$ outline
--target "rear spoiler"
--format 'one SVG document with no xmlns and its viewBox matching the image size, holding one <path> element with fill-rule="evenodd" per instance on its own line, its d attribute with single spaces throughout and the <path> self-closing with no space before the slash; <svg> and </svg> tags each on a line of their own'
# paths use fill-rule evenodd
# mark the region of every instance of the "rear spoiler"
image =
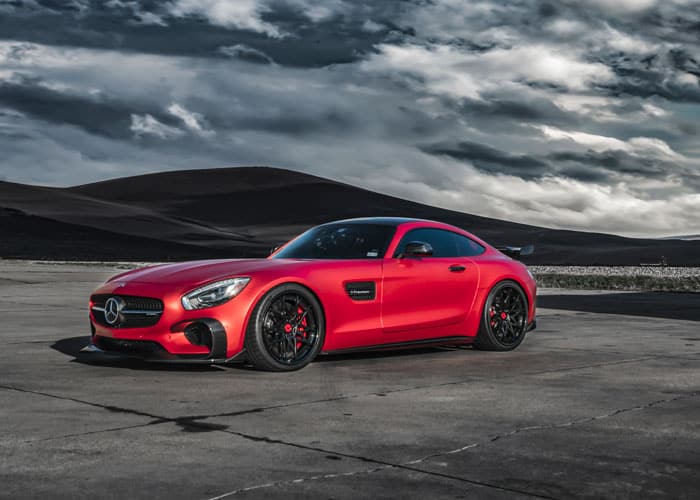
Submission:
<svg viewBox="0 0 700 500">
<path fill-rule="evenodd" d="M 531 256 L 534 252 L 534 244 L 532 244 L 522 247 L 514 247 L 510 246 L 496 247 L 497 250 L 510 257 L 514 259 L 519 259 L 524 256 Z"/>
</svg>

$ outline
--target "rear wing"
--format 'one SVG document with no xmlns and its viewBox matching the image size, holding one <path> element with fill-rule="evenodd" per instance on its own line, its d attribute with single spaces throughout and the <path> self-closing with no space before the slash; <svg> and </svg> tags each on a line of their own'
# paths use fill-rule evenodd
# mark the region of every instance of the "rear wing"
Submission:
<svg viewBox="0 0 700 500">
<path fill-rule="evenodd" d="M 531 244 L 523 247 L 514 247 L 510 246 L 496 247 L 497 250 L 511 258 L 519 260 L 521 257 L 533 255 L 534 251 L 534 244 Z"/>
</svg>

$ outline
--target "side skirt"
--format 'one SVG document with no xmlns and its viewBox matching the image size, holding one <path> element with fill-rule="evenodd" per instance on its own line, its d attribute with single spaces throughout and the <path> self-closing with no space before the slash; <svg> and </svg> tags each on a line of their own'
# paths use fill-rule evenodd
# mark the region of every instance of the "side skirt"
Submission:
<svg viewBox="0 0 700 500">
<path fill-rule="evenodd" d="M 475 337 L 455 336 L 450 337 L 446 337 L 400 342 L 373 345 L 369 346 L 354 347 L 329 351 L 321 351 L 321 355 L 345 354 L 357 352 L 414 348 L 417 347 L 423 347 L 453 345 L 468 345 L 473 343 Z"/>
</svg>

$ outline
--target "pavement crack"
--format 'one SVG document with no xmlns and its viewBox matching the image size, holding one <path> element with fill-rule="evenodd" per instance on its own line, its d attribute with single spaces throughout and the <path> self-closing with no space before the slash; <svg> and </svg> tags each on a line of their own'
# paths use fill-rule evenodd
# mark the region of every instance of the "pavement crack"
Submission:
<svg viewBox="0 0 700 500">
<path fill-rule="evenodd" d="M 0 384 L 0 388 L 74 402 L 104 409 L 111 412 L 128 414 L 147 417 L 155 420 L 153 424 L 172 422 L 176 423 L 186 430 L 196 424 L 201 428 L 214 425 L 200 421 L 212 418 L 233 417 L 265 412 L 269 410 L 280 409 L 352 399 L 380 394 L 384 396 L 396 393 L 461 385 L 486 380 L 484 377 L 474 377 L 446 382 L 437 384 L 419 385 L 375 392 L 341 395 L 313 400 L 299 401 L 275 405 L 257 407 L 251 409 L 210 414 L 203 414 L 174 417 L 165 417 L 133 409 L 104 404 L 38 391 Z M 657 356 L 648 356 L 639 358 L 627 359 L 569 367 L 558 368 L 520 374 L 528 376 L 584 369 L 603 366 L 638 362 L 657 358 Z M 509 378 L 505 377 L 496 377 L 497 380 Z"/>
<path fill-rule="evenodd" d="M 359 394 L 353 395 L 343 395 L 313 400 L 299 401 L 288 403 L 258 407 L 250 409 L 213 414 L 195 415 L 187 417 L 182 417 L 194 420 L 201 420 L 209 418 L 232 417 L 246 415 L 256 413 L 261 413 L 268 410 L 281 409 L 300 406 L 344 400 L 363 396 Z"/>
<path fill-rule="evenodd" d="M 286 446 L 309 451 L 353 459 L 379 465 L 369 471 L 381 470 L 383 468 L 396 468 L 444 478 L 480 486 L 541 498 L 550 498 L 510 488 L 442 473 L 421 470 L 405 464 L 397 464 L 364 456 L 334 451 L 262 436 L 256 436 L 228 429 L 228 426 L 213 424 L 200 421 L 211 417 L 209 416 L 179 417 L 164 417 L 141 411 L 110 405 L 101 404 L 75 398 L 57 395 L 41 391 L 37 391 L 0 384 L 0 388 L 17 392 L 42 396 L 82 404 L 112 412 L 134 415 L 151 418 L 151 421 L 140 425 L 91 431 L 85 433 L 67 436 L 72 437 L 154 425 L 165 423 L 174 423 L 182 427 L 184 431 L 193 432 L 218 431 L 256 442 L 264 442 L 270 444 Z M 238 414 L 260 411 L 260 409 L 253 409 L 242 412 L 232 412 Z M 230 493 L 216 498 L 223 498 L 232 494 Z M 271 487 L 277 483 L 269 483 Z M 290 404 L 277 406 L 292 406 Z M 359 471 L 365 473 L 368 471 Z"/>
<path fill-rule="evenodd" d="M 656 354 L 646 356 L 597 363 L 592 363 L 584 365 L 568 367 L 563 367 L 531 372 L 524 372 L 521 376 L 543 375 L 544 374 L 555 373 L 593 368 L 623 364 L 633 363 L 651 360 L 657 358 Z"/>
<path fill-rule="evenodd" d="M 0 388 L 15 391 L 22 393 L 44 396 L 60 400 L 73 402 L 103 409 L 111 412 L 127 414 L 152 418 L 153 419 L 162 419 L 162 417 L 145 412 L 128 408 L 125 408 L 112 405 L 107 405 L 79 399 L 66 396 L 62 396 L 40 391 L 38 391 L 0 384 Z"/>
<path fill-rule="evenodd" d="M 65 396 L 0 384 L 0 388 L 30 394 L 43 396 L 90 406 L 113 412 L 133 415 L 150 418 L 150 421 L 142 424 L 98 430 L 64 436 L 48 438 L 43 440 L 82 436 L 174 422 L 188 432 L 222 432 L 251 441 L 290 447 L 302 450 L 361 461 L 374 464 L 372 468 L 351 472 L 326 474 L 267 483 L 236 489 L 209 500 L 226 498 L 242 492 L 288 484 L 362 474 L 370 474 L 378 471 L 390 469 L 409 471 L 482 487 L 544 499 L 553 499 L 553 497 L 482 481 L 440 472 L 427 470 L 417 467 L 437 457 L 460 453 L 470 449 L 526 432 L 570 427 L 613 417 L 627 412 L 638 411 L 676 401 L 700 396 L 700 391 L 682 394 L 669 398 L 655 400 L 648 403 L 616 409 L 603 414 L 559 423 L 521 427 L 492 436 L 485 442 L 470 443 L 455 449 L 428 455 L 421 458 L 401 463 L 397 463 L 361 455 L 330 450 L 324 448 L 286 441 L 265 436 L 258 436 L 229 429 L 227 425 L 216 424 L 201 421 L 219 416 L 233 416 L 259 412 L 269 408 L 257 408 L 236 412 L 230 412 L 217 414 L 174 417 L 165 417 L 142 411 L 111 405 L 107 405 Z M 330 398 L 308 402 L 300 402 L 274 406 L 270 408 L 276 408 L 358 397 L 355 395 Z M 615 364 L 645 360 L 650 358 L 624 360 L 602 364 Z M 461 381 L 432 386 L 451 385 L 466 383 Z M 400 391 L 418 389 L 418 387 L 400 389 Z"/>
<path fill-rule="evenodd" d="M 78 433 L 68 434 L 57 436 L 53 436 L 39 439 L 27 440 L 23 441 L 23 443 L 28 444 L 39 442 L 45 442 L 69 438 L 83 437 L 96 434 L 141 428 L 162 423 L 161 421 L 154 420 L 147 423 L 100 429 Z"/>
<path fill-rule="evenodd" d="M 105 429 L 101 431 L 92 431 L 64 436 L 58 436 L 46 439 L 59 439 L 63 437 L 73 437 L 117 430 L 168 423 L 175 423 L 187 432 L 202 432 L 229 429 L 227 425 L 216 424 L 202 421 L 212 418 L 232 417 L 262 412 L 271 409 L 284 408 L 309 404 L 328 402 L 357 396 L 342 396 L 311 401 L 303 401 L 238 411 L 204 415 L 195 415 L 171 417 L 167 417 L 133 409 L 112 405 L 97 403 L 90 401 L 33 390 L 8 385 L 0 384 L 0 389 L 15 391 L 28 394 L 37 395 L 82 404 L 116 413 L 126 414 L 150 418 L 152 420 L 146 424 L 116 428 Z"/>
<path fill-rule="evenodd" d="M 267 483 L 250 487 L 233 490 L 209 499 L 210 500 L 219 500 L 246 491 L 288 484 L 295 484 L 307 481 L 324 479 L 362 474 L 368 474 L 382 470 L 392 469 L 403 470 L 451 480 L 487 488 L 500 490 L 505 492 L 518 494 L 540 499 L 557 500 L 553 497 L 534 493 L 523 490 L 440 472 L 425 470 L 413 466 L 413 462 L 397 463 L 360 455 L 330 450 L 319 447 L 301 444 L 263 436 L 257 436 L 231 430 L 223 430 L 222 432 L 256 442 L 262 442 L 270 444 L 286 446 L 304 450 L 376 464 L 376 467 L 352 472 L 328 474 Z"/>
<path fill-rule="evenodd" d="M 470 443 L 459 448 L 443 452 L 437 452 L 406 463 L 408 464 L 415 465 L 426 462 L 435 458 L 458 453 L 490 443 L 514 436 L 521 433 L 528 432 L 571 427 L 613 417 L 622 414 L 634 411 L 639 411 L 675 401 L 694 398 L 700 395 L 700 391 L 693 391 L 695 392 L 686 393 L 670 398 L 656 400 L 648 403 L 616 409 L 604 414 L 572 420 L 565 422 L 541 425 L 528 426 L 516 428 L 510 431 L 494 435 L 488 438 L 488 441 L 484 442 L 483 441 Z"/>
</svg>

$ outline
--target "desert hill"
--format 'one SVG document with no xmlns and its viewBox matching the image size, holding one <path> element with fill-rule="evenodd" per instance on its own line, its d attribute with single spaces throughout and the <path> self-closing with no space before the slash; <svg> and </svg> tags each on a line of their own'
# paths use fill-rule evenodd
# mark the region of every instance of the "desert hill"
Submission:
<svg viewBox="0 0 700 500">
<path fill-rule="evenodd" d="M 700 265 L 700 241 L 626 238 L 612 235 L 542 228 L 432 207 L 299 172 L 266 167 L 242 167 L 218 169 L 177 171 L 122 178 L 67 188 L 55 188 L 0 182 L 0 257 L 96 260 L 160 260 L 217 257 L 266 256 L 270 247 L 285 241 L 313 225 L 339 219 L 368 216 L 403 216 L 439 220 L 467 229 L 493 244 L 521 245 L 534 242 L 537 252 L 528 262 L 541 264 L 604 265 L 635 265 L 641 262 L 656 262 L 664 255 L 670 265 Z"/>
</svg>

